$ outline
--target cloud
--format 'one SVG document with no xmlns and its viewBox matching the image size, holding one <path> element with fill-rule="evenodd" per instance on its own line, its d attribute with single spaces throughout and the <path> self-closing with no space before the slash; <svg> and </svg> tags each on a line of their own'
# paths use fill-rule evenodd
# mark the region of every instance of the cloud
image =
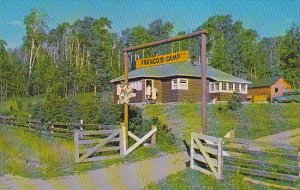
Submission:
<svg viewBox="0 0 300 190">
<path fill-rule="evenodd" d="M 21 27 L 23 27 L 23 23 L 22 22 L 17 20 L 14 20 L 9 23 L 9 24 Z"/>
</svg>

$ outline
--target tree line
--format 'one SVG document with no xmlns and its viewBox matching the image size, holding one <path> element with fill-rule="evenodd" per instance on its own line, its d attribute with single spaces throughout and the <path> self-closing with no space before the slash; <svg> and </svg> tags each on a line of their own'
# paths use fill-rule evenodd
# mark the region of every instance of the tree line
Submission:
<svg viewBox="0 0 300 190">
<path fill-rule="evenodd" d="M 5 41 L 0 40 L 0 100 L 20 96 L 49 95 L 66 97 L 85 92 L 97 94 L 111 90 L 110 80 L 122 74 L 123 68 L 123 48 L 171 37 L 174 33 L 174 24 L 170 22 L 165 22 L 161 19 L 154 20 L 146 27 L 140 25 L 124 29 L 120 36 L 111 29 L 112 23 L 108 18 L 102 17 L 97 19 L 89 17 L 77 20 L 73 23 L 65 22 L 52 29 L 47 26 L 47 15 L 37 9 L 33 9 L 24 19 L 26 30 L 21 47 L 7 50 Z M 208 64 L 220 70 L 248 80 L 282 75 L 296 88 L 300 88 L 300 33 L 299 26 L 292 25 L 283 36 L 278 36 L 261 39 L 255 30 L 244 28 L 241 21 L 233 21 L 230 15 L 212 16 L 195 30 L 208 30 L 207 43 L 207 56 Z M 192 62 L 200 59 L 199 50 L 200 46 L 199 39 L 188 39 L 181 41 L 136 51 L 129 54 L 130 69 L 134 69 L 136 60 L 146 57 L 185 50 L 189 50 Z M 175 35 L 182 35 L 192 31 L 181 31 Z"/>
</svg>

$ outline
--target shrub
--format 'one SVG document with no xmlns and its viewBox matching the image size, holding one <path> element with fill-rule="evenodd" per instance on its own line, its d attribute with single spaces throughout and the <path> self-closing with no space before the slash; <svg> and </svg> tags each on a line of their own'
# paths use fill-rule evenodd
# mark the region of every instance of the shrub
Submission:
<svg viewBox="0 0 300 190">
<path fill-rule="evenodd" d="M 228 103 L 228 108 L 231 110 L 239 110 L 237 109 L 241 108 L 242 103 L 241 105 L 242 100 L 240 94 L 238 92 L 234 92 L 231 99 Z"/>
</svg>

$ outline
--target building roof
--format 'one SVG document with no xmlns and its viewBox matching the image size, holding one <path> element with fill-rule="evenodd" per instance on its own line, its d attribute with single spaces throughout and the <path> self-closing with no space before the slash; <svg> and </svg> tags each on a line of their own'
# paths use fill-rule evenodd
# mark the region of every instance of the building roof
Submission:
<svg viewBox="0 0 300 190">
<path fill-rule="evenodd" d="M 282 77 L 278 76 L 277 77 L 265 78 L 261 79 L 257 79 L 250 81 L 253 83 L 248 87 L 251 88 L 266 87 L 271 86 L 278 80 Z"/>
<path fill-rule="evenodd" d="M 128 77 L 129 79 L 140 78 L 147 78 L 145 77 L 154 78 L 162 78 L 175 76 L 184 77 L 188 76 L 193 77 L 201 77 L 201 67 L 199 63 L 192 64 L 189 62 L 181 62 L 179 63 L 167 64 L 158 66 L 150 67 L 143 68 L 134 70 L 128 73 Z M 250 84 L 251 82 L 244 80 L 234 76 L 213 68 L 214 67 L 208 66 L 207 67 L 207 77 L 217 81 L 244 83 Z M 111 82 L 117 82 L 123 80 L 123 76 L 122 76 L 115 79 L 111 80 Z"/>
</svg>

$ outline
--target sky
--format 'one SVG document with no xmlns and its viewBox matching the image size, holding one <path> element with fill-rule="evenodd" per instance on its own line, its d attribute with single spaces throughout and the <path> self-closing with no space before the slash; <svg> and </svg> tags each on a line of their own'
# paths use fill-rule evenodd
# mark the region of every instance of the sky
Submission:
<svg viewBox="0 0 300 190">
<path fill-rule="evenodd" d="M 244 27 L 253 29 L 257 31 L 260 37 L 269 37 L 282 35 L 291 27 L 293 23 L 300 26 L 300 0 L 204 0 L 110 0 L 0 0 L 0 38 L 7 42 L 7 48 L 13 48 L 21 46 L 23 37 L 25 33 L 24 17 L 34 8 L 40 9 L 48 15 L 46 22 L 50 29 L 55 27 L 62 22 L 73 22 L 78 19 L 82 19 L 85 17 L 92 17 L 96 18 L 105 17 L 109 18 L 112 22 L 112 30 L 119 34 L 128 27 L 140 25 L 147 27 L 153 20 L 160 18 L 164 21 L 171 21 L 174 25 L 174 34 L 180 31 L 191 32 L 212 16 L 217 15 L 231 15 L 234 21 L 242 21 Z"/>
</svg>

